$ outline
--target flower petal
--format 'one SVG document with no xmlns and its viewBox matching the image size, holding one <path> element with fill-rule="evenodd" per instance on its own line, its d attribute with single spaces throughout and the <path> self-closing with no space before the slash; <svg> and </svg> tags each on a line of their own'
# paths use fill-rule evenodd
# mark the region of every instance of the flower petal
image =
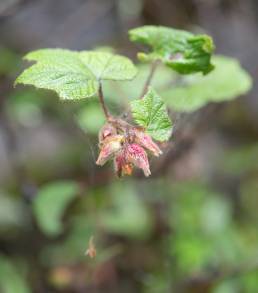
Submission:
<svg viewBox="0 0 258 293">
<path fill-rule="evenodd" d="M 121 150 L 122 146 L 123 136 L 121 135 L 115 135 L 109 137 L 104 140 L 102 145 L 101 148 L 98 158 L 96 162 L 97 165 L 104 165 L 109 159 L 113 157 L 114 154 Z"/>
<path fill-rule="evenodd" d="M 147 134 L 143 131 L 140 130 L 136 128 L 134 128 L 135 142 L 140 145 L 147 149 L 153 153 L 153 155 L 158 156 L 162 154 L 162 152 L 161 150 L 156 143 L 155 144 L 151 137 L 151 136 Z"/>
<path fill-rule="evenodd" d="M 143 170 L 145 176 L 147 177 L 151 174 L 150 170 L 149 163 L 147 155 L 145 151 L 142 147 L 137 144 L 133 143 L 134 144 L 129 144 L 126 148 L 125 153 L 127 162 L 131 163 L 137 167 Z"/>
<path fill-rule="evenodd" d="M 124 175 L 131 175 L 133 170 L 133 167 L 131 163 L 126 162 L 126 160 L 124 150 L 122 150 L 115 156 L 114 161 L 114 166 L 116 174 L 120 177 Z"/>
<path fill-rule="evenodd" d="M 99 142 L 100 144 L 107 138 L 111 136 L 113 136 L 117 134 L 116 128 L 112 125 L 108 123 L 107 123 L 100 129 L 99 134 Z"/>
</svg>

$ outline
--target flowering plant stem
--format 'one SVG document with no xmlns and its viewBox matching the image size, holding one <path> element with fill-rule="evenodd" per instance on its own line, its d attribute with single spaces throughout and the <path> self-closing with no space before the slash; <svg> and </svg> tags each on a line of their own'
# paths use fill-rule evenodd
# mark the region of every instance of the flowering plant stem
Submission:
<svg viewBox="0 0 258 293">
<path fill-rule="evenodd" d="M 102 85 L 101 81 L 99 81 L 98 94 L 99 100 L 105 116 L 107 121 L 109 120 L 110 116 L 109 112 L 105 103 L 104 98 L 102 87 Z"/>
<path fill-rule="evenodd" d="M 144 85 L 142 92 L 139 98 L 140 98 L 140 99 L 144 97 L 144 96 L 147 92 L 152 80 L 155 72 L 160 62 L 159 60 L 155 60 L 151 65 L 149 74 Z"/>
</svg>

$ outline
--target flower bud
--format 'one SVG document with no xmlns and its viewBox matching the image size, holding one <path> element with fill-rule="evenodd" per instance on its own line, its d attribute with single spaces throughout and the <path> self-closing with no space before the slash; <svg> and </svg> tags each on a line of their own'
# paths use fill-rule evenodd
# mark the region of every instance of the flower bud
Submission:
<svg viewBox="0 0 258 293">
<path fill-rule="evenodd" d="M 114 135 L 112 136 L 108 136 L 102 143 L 101 149 L 97 160 L 96 163 L 98 165 L 104 165 L 109 159 L 113 157 L 114 154 L 121 150 L 123 142 L 123 136 L 121 135 Z"/>
<path fill-rule="evenodd" d="M 117 134 L 116 128 L 111 124 L 107 123 L 100 129 L 99 134 L 99 143 L 101 144 L 105 139 L 109 137 Z"/>
<path fill-rule="evenodd" d="M 155 156 L 158 156 L 162 154 L 162 152 L 161 150 L 156 143 L 154 143 L 150 135 L 147 134 L 143 131 L 136 128 L 134 128 L 133 131 L 133 133 L 135 137 L 135 142 L 145 148 L 152 152 Z"/>
<path fill-rule="evenodd" d="M 125 150 L 125 154 L 126 162 L 132 163 L 134 165 L 139 168 L 143 170 L 145 176 L 147 177 L 151 174 L 150 170 L 149 163 L 147 155 L 145 151 L 142 147 L 137 144 L 133 143 L 128 145 Z"/>
</svg>

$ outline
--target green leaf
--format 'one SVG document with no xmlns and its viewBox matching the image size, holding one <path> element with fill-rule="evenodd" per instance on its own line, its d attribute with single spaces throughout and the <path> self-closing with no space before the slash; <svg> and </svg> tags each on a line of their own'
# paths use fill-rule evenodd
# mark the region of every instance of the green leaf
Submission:
<svg viewBox="0 0 258 293">
<path fill-rule="evenodd" d="M 34 61 L 38 62 L 25 70 L 16 80 L 15 84 L 24 84 L 33 85 L 36 87 L 55 91 L 59 95 L 61 99 L 78 99 L 90 97 L 96 95 L 99 80 L 130 80 L 136 75 L 137 71 L 134 65 L 128 58 L 118 55 L 114 55 L 111 53 L 105 52 L 83 51 L 79 52 L 60 49 L 44 49 L 40 50 L 34 51 L 25 56 L 25 60 Z"/>
<path fill-rule="evenodd" d="M 16 264 L 15 264 L 6 257 L 2 255 L 0 255 L 0 291 L 6 293 L 14 293 L 12 292 L 21 293 L 27 293 L 31 292 L 25 279 L 22 274 L 18 269 Z"/>
<path fill-rule="evenodd" d="M 119 235 L 125 236 L 129 238 L 138 238 L 143 239 L 149 235 L 152 229 L 152 220 L 148 211 L 143 201 L 134 188 L 132 184 L 121 184 L 117 183 L 111 187 L 111 191 L 112 207 L 101 215 L 100 220 L 106 230 L 114 234 Z"/>
<path fill-rule="evenodd" d="M 71 181 L 61 181 L 48 184 L 42 187 L 38 193 L 37 196 L 33 202 L 33 208 L 35 216 L 39 226 L 44 233 L 50 236 L 55 236 L 61 233 L 63 229 L 61 221 L 62 216 L 66 208 L 76 195 L 78 191 L 78 185 Z"/>
<path fill-rule="evenodd" d="M 84 255 L 86 248 L 88 242 L 91 236 L 95 234 L 96 229 L 92 220 L 88 214 L 84 210 L 83 214 L 78 214 L 74 216 L 69 221 L 69 232 L 66 238 L 61 241 L 62 242 L 52 243 L 44 247 L 40 255 L 41 262 L 46 266 L 52 267 L 58 265 L 70 264 L 81 261 Z"/>
<path fill-rule="evenodd" d="M 248 73 L 242 69 L 238 61 L 232 58 L 217 56 L 213 58 L 215 66 L 215 70 L 205 77 L 199 74 L 185 77 L 180 85 L 162 93 L 165 100 L 175 111 L 184 112 L 191 112 L 197 110 L 210 102 L 220 102 L 234 99 L 238 96 L 247 93 L 250 89 L 252 85 L 252 80 Z"/>
<path fill-rule="evenodd" d="M 144 62 L 151 62 L 156 60 L 160 60 L 165 64 L 181 74 L 188 74 L 198 72 L 205 74 L 209 73 L 214 67 L 210 62 L 211 54 L 213 53 L 214 49 L 212 38 L 206 35 L 195 35 L 189 32 L 183 31 L 161 26 L 143 26 L 129 31 L 129 36 L 132 41 L 141 43 L 149 46 L 153 50 L 149 53 L 139 53 L 138 58 Z"/>
<path fill-rule="evenodd" d="M 138 124 L 146 129 L 147 133 L 151 135 L 154 139 L 160 141 L 164 141 L 168 140 L 171 135 L 172 131 L 172 123 L 169 117 L 167 112 L 166 107 L 163 101 L 160 97 L 153 89 L 149 88 L 148 92 L 146 94 L 142 99 L 138 99 L 131 102 L 131 108 L 133 117 L 137 124 Z"/>
</svg>

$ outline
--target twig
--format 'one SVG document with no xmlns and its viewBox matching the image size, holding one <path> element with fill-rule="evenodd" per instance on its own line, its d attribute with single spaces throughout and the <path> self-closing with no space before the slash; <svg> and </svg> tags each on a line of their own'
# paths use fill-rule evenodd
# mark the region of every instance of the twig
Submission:
<svg viewBox="0 0 258 293">
<path fill-rule="evenodd" d="M 103 94 L 102 85 L 100 81 L 99 82 L 98 95 L 100 103 L 102 107 L 104 113 L 107 120 L 109 119 L 110 115 L 107 108 L 105 103 Z"/>
<path fill-rule="evenodd" d="M 151 82 L 155 72 L 159 64 L 159 60 L 156 60 L 152 63 L 149 74 L 144 85 L 142 92 L 140 96 L 140 99 L 143 98 L 143 97 L 146 93 Z"/>
</svg>

